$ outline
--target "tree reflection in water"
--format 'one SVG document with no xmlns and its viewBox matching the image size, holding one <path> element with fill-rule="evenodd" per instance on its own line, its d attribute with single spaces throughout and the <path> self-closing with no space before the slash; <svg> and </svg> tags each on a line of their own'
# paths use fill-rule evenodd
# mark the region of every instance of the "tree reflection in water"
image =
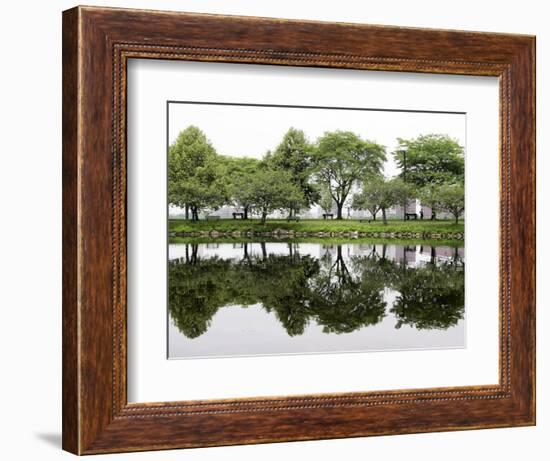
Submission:
<svg viewBox="0 0 550 461">
<path fill-rule="evenodd" d="M 252 243 L 243 243 L 241 257 L 222 258 L 218 256 L 199 257 L 200 244 L 186 243 L 184 257 L 169 261 L 169 311 L 175 325 L 187 338 L 197 338 L 207 331 L 216 312 L 222 307 L 235 308 L 259 304 L 269 313 L 273 313 L 290 336 L 302 335 L 310 321 L 320 325 L 325 333 L 349 333 L 380 322 L 390 312 L 396 319 L 396 328 L 406 325 L 420 329 L 446 329 L 455 325 L 464 317 L 464 265 L 457 248 L 451 257 L 441 260 L 436 257 L 436 248 L 421 247 L 419 252 L 432 255 L 423 263 L 412 266 L 407 263 L 407 247 L 396 246 L 393 258 L 386 257 L 388 245 L 372 245 L 369 251 L 343 256 L 343 250 L 350 245 L 320 245 L 322 255 L 318 257 L 299 254 L 299 244 L 288 242 L 285 254 L 270 254 L 265 243 L 261 241 L 259 252 L 251 252 Z M 388 307 L 384 294 L 393 289 L 396 295 L 394 300 Z M 404 256 L 400 258 L 394 255 L 401 252 Z"/>
</svg>

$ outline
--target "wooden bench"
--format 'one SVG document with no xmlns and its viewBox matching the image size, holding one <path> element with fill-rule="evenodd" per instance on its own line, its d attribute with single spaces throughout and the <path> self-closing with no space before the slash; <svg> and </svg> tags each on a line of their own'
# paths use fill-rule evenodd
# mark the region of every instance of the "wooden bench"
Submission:
<svg viewBox="0 0 550 461">
<path fill-rule="evenodd" d="M 330 216 L 330 219 L 334 219 L 334 215 L 331 213 L 324 213 L 326 214 L 322 214 L 323 219 L 327 220 Z"/>
<path fill-rule="evenodd" d="M 418 217 L 417 213 L 405 213 L 405 220 L 410 220 L 412 219 L 417 220 L 418 218 Z"/>
<path fill-rule="evenodd" d="M 206 218 L 207 221 L 215 221 L 220 219 L 220 216 L 218 215 L 207 215 Z"/>
<path fill-rule="evenodd" d="M 287 220 L 287 222 L 294 221 L 299 222 L 301 218 L 296 216 L 294 217 L 289 217 L 285 220 Z"/>
<path fill-rule="evenodd" d="M 360 223 L 364 223 L 365 222 L 369 223 L 373 220 L 370 218 L 364 218 L 359 220 Z"/>
<path fill-rule="evenodd" d="M 244 219 L 244 213 L 242 212 L 234 212 L 232 213 L 233 219 L 237 219 L 237 217 L 240 217 L 240 219 Z"/>
</svg>

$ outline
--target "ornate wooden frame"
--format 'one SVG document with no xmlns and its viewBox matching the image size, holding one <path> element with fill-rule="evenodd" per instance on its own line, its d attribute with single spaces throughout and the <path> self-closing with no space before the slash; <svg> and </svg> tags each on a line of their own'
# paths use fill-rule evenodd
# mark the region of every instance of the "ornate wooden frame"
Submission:
<svg viewBox="0 0 550 461">
<path fill-rule="evenodd" d="M 379 26 L 86 7 L 79 7 L 63 12 L 63 449 L 78 454 L 83 454 L 423 432 L 531 425 L 535 423 L 535 40 L 533 36 L 417 29 Z M 207 61 L 496 76 L 500 79 L 501 236 L 500 289 L 500 381 L 498 385 L 270 398 L 129 404 L 126 399 L 126 290 L 125 153 L 126 62 L 131 58 Z"/>
</svg>

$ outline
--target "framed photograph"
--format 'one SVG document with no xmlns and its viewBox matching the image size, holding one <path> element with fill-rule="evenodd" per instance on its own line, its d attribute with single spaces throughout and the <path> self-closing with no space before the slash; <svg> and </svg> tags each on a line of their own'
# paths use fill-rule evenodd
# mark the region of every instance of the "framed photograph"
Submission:
<svg viewBox="0 0 550 461">
<path fill-rule="evenodd" d="M 88 7 L 76 7 L 63 13 L 63 449 L 76 454 L 86 454 L 533 425 L 535 421 L 535 42 L 532 36 Z"/>
</svg>

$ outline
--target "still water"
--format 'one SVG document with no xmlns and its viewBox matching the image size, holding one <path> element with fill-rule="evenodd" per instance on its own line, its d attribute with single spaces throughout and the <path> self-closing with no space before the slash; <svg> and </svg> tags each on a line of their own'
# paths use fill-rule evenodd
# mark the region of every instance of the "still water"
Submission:
<svg viewBox="0 0 550 461">
<path fill-rule="evenodd" d="M 420 349 L 460 348 L 465 346 L 464 293 L 464 251 L 462 247 L 387 244 L 352 241 L 345 243 L 269 242 L 212 243 L 169 243 L 168 323 L 168 358 L 213 357 Z"/>
</svg>

